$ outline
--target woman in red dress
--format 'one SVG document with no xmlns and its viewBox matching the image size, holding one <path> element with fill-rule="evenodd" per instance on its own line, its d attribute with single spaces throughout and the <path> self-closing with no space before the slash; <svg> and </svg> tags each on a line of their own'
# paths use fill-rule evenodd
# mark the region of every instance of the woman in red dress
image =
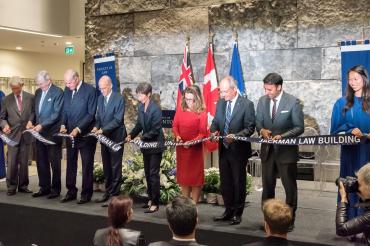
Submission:
<svg viewBox="0 0 370 246">
<path fill-rule="evenodd" d="M 184 142 L 185 146 L 177 146 L 176 151 L 177 169 L 176 173 L 177 181 L 181 188 L 182 194 L 184 196 L 192 198 L 194 202 L 198 202 L 201 190 L 204 183 L 204 160 L 203 145 L 202 143 L 190 146 L 186 146 L 186 142 L 199 139 L 206 137 L 207 115 L 204 109 L 204 105 L 201 96 L 193 86 L 185 88 L 181 103 L 181 109 L 176 111 L 173 124 L 173 132 L 177 142 Z"/>
</svg>

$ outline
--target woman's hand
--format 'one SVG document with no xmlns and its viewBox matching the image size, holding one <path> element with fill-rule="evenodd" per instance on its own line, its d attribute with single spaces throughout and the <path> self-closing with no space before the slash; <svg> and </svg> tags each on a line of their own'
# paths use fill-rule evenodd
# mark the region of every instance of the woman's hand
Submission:
<svg viewBox="0 0 370 246">
<path fill-rule="evenodd" d="M 125 143 L 132 141 L 131 140 L 131 135 L 128 135 L 125 139 Z"/>
<path fill-rule="evenodd" d="M 178 143 L 182 143 L 182 140 L 180 136 L 176 136 L 175 142 L 176 141 Z"/>
</svg>

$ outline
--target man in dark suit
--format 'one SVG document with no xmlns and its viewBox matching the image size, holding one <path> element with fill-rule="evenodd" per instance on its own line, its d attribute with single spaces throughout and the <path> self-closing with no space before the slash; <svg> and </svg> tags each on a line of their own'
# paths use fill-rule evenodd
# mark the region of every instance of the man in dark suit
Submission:
<svg viewBox="0 0 370 246">
<path fill-rule="evenodd" d="M 64 101 L 62 117 L 62 124 L 60 130 L 61 133 L 67 133 L 74 138 L 74 146 L 72 146 L 71 141 L 67 139 L 67 162 L 66 181 L 67 193 L 61 202 L 67 202 L 76 199 L 78 190 L 76 186 L 78 152 L 81 156 L 82 168 L 82 186 L 81 197 L 77 204 L 83 204 L 90 201 L 93 193 L 93 169 L 94 157 L 96 146 L 96 139 L 92 137 L 82 137 L 93 130 L 95 122 L 95 117 L 97 101 L 97 94 L 94 87 L 80 80 L 77 72 L 69 68 L 64 75 L 64 79 L 66 86 L 64 93 Z"/>
<path fill-rule="evenodd" d="M 16 194 L 16 190 L 18 187 L 18 192 L 27 193 L 32 193 L 28 188 L 29 181 L 28 172 L 28 162 L 30 147 L 33 138 L 28 134 L 22 134 L 23 131 L 32 127 L 32 122 L 34 119 L 34 96 L 22 90 L 23 86 L 23 83 L 19 77 L 12 77 L 9 82 L 12 92 L 12 93 L 5 97 L 1 104 L 0 125 L 4 133 L 8 135 L 9 138 L 19 143 L 16 147 L 8 146 L 7 161 L 7 172 L 6 177 L 8 192 L 7 190 L 7 195 L 12 195 Z"/>
<path fill-rule="evenodd" d="M 117 143 L 122 143 L 127 135 L 124 123 L 124 116 L 125 108 L 123 96 L 118 92 L 112 92 L 112 81 L 110 77 L 105 75 L 100 78 L 99 83 L 99 88 L 102 94 L 98 97 L 98 103 L 95 126 L 91 132 L 98 134 L 103 134 L 112 140 Z M 96 200 L 96 202 L 106 202 L 110 197 L 119 195 L 122 178 L 122 168 L 123 146 L 119 151 L 114 151 L 102 144 L 101 147 L 101 153 L 105 179 L 105 193 L 102 198 Z M 107 204 L 103 204 L 105 207 Z"/>
<path fill-rule="evenodd" d="M 196 224 L 197 226 L 198 220 L 197 209 L 195 204 L 189 197 L 180 196 L 175 198 L 167 205 L 166 210 L 166 215 L 169 226 L 172 233 L 172 240 L 168 241 L 163 241 L 155 242 L 148 245 L 152 246 L 201 246 L 197 242 L 195 238 Z"/>
<path fill-rule="evenodd" d="M 264 85 L 265 95 L 260 98 L 257 106 L 256 123 L 257 130 L 264 139 L 268 139 L 279 140 L 285 137 L 297 137 L 304 132 L 304 120 L 302 108 L 299 100 L 295 97 L 287 93 L 282 91 L 283 78 L 278 74 L 274 73 L 270 73 L 263 79 Z M 280 145 L 275 145 L 264 143 L 261 146 L 262 178 L 263 191 L 262 196 L 262 204 L 266 199 L 275 198 L 276 177 L 279 174 L 286 193 L 286 202 L 293 210 L 293 218 L 291 228 L 292 230 L 294 226 L 295 212 L 297 208 L 297 184 L 296 180 L 297 174 L 298 146 Z"/>
<path fill-rule="evenodd" d="M 288 205 L 281 201 L 276 199 L 271 199 L 266 201 L 263 205 L 264 222 L 264 226 L 267 236 L 267 237 L 260 241 L 245 245 L 256 246 L 268 246 L 272 245 L 277 246 L 287 246 L 291 245 L 287 238 L 287 234 L 293 218 L 291 209 Z"/>
<path fill-rule="evenodd" d="M 33 129 L 38 132 L 47 139 L 54 142 L 56 145 L 47 145 L 40 141 L 36 140 L 36 159 L 40 190 L 31 196 L 36 197 L 47 196 L 48 199 L 52 199 L 57 197 L 60 195 L 61 187 L 61 169 L 62 147 L 62 139 L 54 136 L 54 134 L 58 133 L 61 125 L 61 116 L 63 104 L 63 90 L 53 84 L 52 84 L 50 76 L 47 71 L 40 71 L 36 77 L 36 83 L 39 88 L 35 93 L 35 125 Z M 51 176 L 50 167 L 52 170 L 52 178 Z"/>
<path fill-rule="evenodd" d="M 246 166 L 248 158 L 251 156 L 251 144 L 248 142 L 234 141 L 233 136 L 239 136 L 244 137 L 252 135 L 255 129 L 255 113 L 253 103 L 248 99 L 238 95 L 236 82 L 233 77 L 227 76 L 219 84 L 221 98 L 216 105 L 216 113 L 210 128 L 212 135 L 221 135 L 226 137 L 220 140 L 219 145 L 219 164 L 221 184 L 220 188 L 225 205 L 225 212 L 220 216 L 214 218 L 215 221 L 229 221 L 232 226 L 240 223 L 244 208 L 246 196 Z"/>
</svg>

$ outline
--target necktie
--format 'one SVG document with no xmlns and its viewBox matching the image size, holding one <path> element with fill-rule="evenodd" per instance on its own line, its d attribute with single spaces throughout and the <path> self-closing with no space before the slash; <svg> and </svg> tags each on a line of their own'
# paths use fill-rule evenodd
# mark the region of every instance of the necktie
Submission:
<svg viewBox="0 0 370 246">
<path fill-rule="evenodd" d="M 106 96 L 104 96 L 104 107 L 105 109 L 108 103 L 108 97 Z"/>
<path fill-rule="evenodd" d="M 75 95 L 77 91 L 77 89 L 74 89 L 72 92 L 72 100 L 73 100 Z"/>
<path fill-rule="evenodd" d="M 273 99 L 273 106 L 271 116 L 272 121 L 274 121 L 276 114 L 276 109 L 277 111 L 276 104 L 277 100 L 275 99 Z"/>
<path fill-rule="evenodd" d="M 21 113 L 22 111 L 22 99 L 20 95 L 15 96 L 17 97 L 18 106 L 17 104 L 18 108 L 18 109 Z"/>
<path fill-rule="evenodd" d="M 43 91 L 42 94 L 39 104 L 39 114 L 41 111 L 43 102 L 45 98 L 46 94 L 47 93 Z"/>
<path fill-rule="evenodd" d="M 228 135 L 229 131 L 229 126 L 231 118 L 231 101 L 228 101 L 226 113 L 224 129 L 223 134 L 224 132 L 224 136 Z M 227 143 L 225 138 L 224 137 L 223 142 L 224 145 L 227 149 L 228 147 L 228 143 Z"/>
</svg>

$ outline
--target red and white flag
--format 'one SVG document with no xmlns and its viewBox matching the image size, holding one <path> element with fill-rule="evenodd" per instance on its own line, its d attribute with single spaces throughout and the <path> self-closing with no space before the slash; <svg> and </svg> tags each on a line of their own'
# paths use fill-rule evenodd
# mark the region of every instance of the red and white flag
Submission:
<svg viewBox="0 0 370 246">
<path fill-rule="evenodd" d="M 203 95 L 207 113 L 208 119 L 208 134 L 209 132 L 209 128 L 215 115 L 216 109 L 216 104 L 219 99 L 219 93 L 218 84 L 212 48 L 212 44 L 210 44 L 208 49 L 208 53 L 206 63 L 204 77 L 203 91 Z M 205 145 L 209 151 L 213 151 L 218 148 L 218 144 L 214 142 L 206 142 Z"/>
<path fill-rule="evenodd" d="M 181 67 L 181 71 L 180 78 L 178 84 L 178 92 L 177 99 L 176 110 L 181 107 L 181 100 L 183 92 L 187 87 L 192 85 L 194 82 L 192 69 L 189 52 L 188 50 L 188 46 L 186 45 L 184 50 L 184 54 L 183 61 Z"/>
</svg>

